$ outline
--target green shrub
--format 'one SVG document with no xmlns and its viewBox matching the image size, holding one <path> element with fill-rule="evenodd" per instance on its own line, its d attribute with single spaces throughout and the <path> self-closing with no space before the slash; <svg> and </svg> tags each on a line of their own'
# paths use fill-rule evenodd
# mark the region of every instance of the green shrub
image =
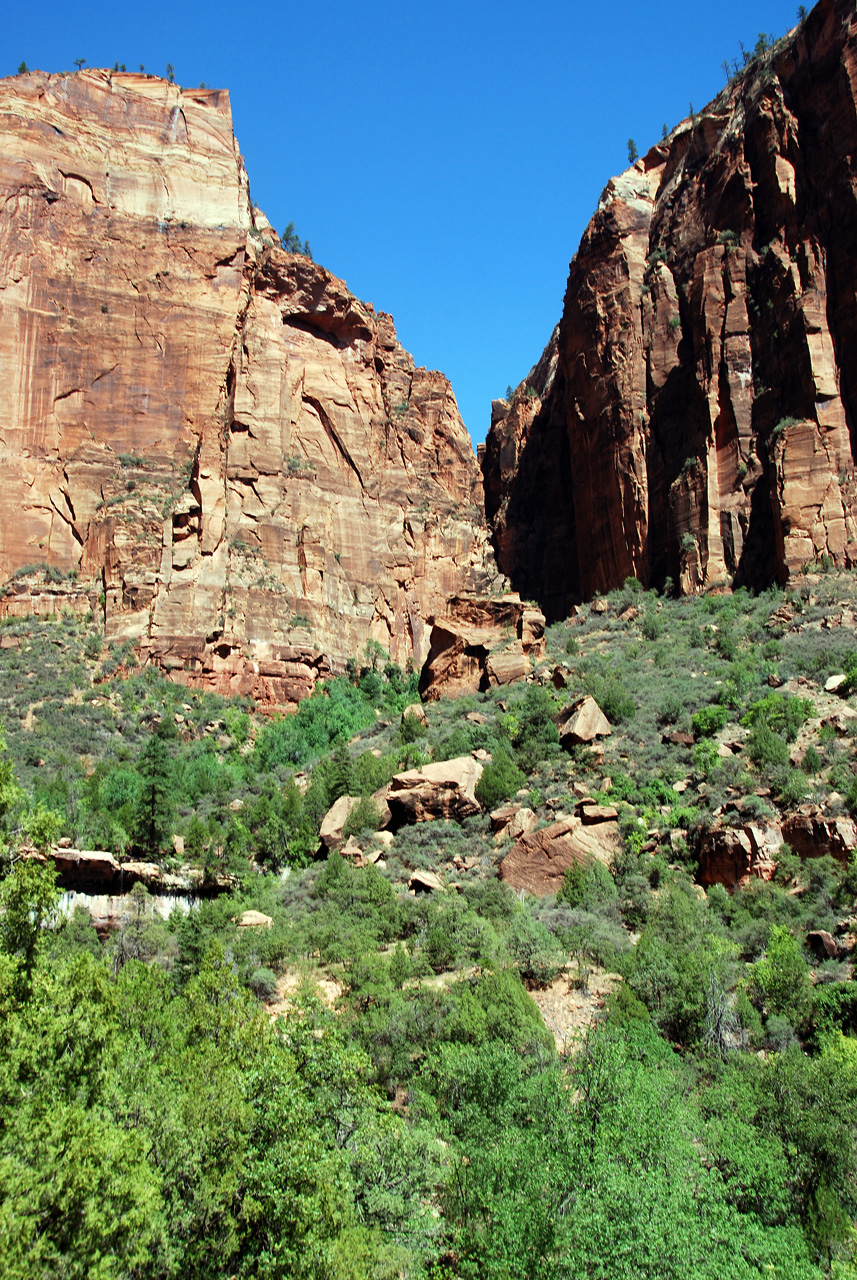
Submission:
<svg viewBox="0 0 857 1280">
<path fill-rule="evenodd" d="M 566 956 L 551 933 L 527 911 L 522 909 L 513 919 L 506 938 L 506 944 L 522 979 L 545 985 L 553 981 L 565 963 Z"/>
<path fill-rule="evenodd" d="M 747 744 L 747 751 L 750 758 L 756 765 L 769 769 L 789 766 L 789 753 L 787 741 L 765 722 L 761 721 L 754 725 Z"/>
<path fill-rule="evenodd" d="M 573 908 L 581 907 L 591 909 L 616 900 L 618 895 L 615 882 L 608 868 L 596 858 L 590 858 L 582 862 L 577 862 L 565 871 L 563 886 L 557 894 L 557 900 L 565 902 Z"/>
<path fill-rule="evenodd" d="M 253 971 L 248 981 L 248 986 L 259 999 L 267 1001 L 272 999 L 276 994 L 276 975 L 270 968 L 260 967 Z"/>
<path fill-rule="evenodd" d="M 496 808 L 511 797 L 526 784 L 526 777 L 506 752 L 498 749 L 492 761 L 486 764 L 475 790 L 476 797 L 485 810 L 489 811 Z"/>
<path fill-rule="evenodd" d="M 362 796 L 352 810 L 343 826 L 343 834 L 346 839 L 351 836 L 366 836 L 378 830 L 381 820 L 381 814 L 377 804 L 371 797 Z"/>
<path fill-rule="evenodd" d="M 814 709 L 812 700 L 773 692 L 754 703 L 742 719 L 741 723 L 745 726 L 755 726 L 762 723 L 783 736 L 787 742 L 794 742 L 803 724 L 812 716 Z"/>
<path fill-rule="evenodd" d="M 715 704 L 703 708 L 692 715 L 691 720 L 694 732 L 701 737 L 709 738 L 725 727 L 729 720 L 729 711 L 727 707 Z"/>
</svg>

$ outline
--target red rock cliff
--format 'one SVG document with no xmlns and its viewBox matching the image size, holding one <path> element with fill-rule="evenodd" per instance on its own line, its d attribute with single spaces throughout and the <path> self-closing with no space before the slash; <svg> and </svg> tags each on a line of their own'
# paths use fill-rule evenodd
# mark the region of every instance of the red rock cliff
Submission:
<svg viewBox="0 0 857 1280">
<path fill-rule="evenodd" d="M 52 588 L 63 601 L 104 609 L 108 637 L 134 637 L 148 656 L 184 679 L 251 694 L 278 706 L 297 700 L 319 671 L 337 668 L 374 638 L 400 662 L 425 659 L 429 642 L 427 622 L 453 593 L 490 591 L 497 576 L 484 520 L 481 476 L 449 384 L 442 375 L 417 368 L 398 342 L 391 318 L 354 298 L 342 282 L 305 258 L 284 253 L 265 218 L 253 208 L 225 91 L 188 90 L 145 76 L 86 71 L 75 75 L 27 75 L 0 82 L 0 377 L 6 390 L 0 499 L 0 576 L 7 581 L 0 612 L 53 607 L 43 572 L 77 574 L 76 583 Z"/>
<path fill-rule="evenodd" d="M 857 12 L 851 0 L 822 0 L 802 24 L 744 71 L 717 99 L 607 186 L 571 264 L 562 320 L 544 355 L 510 403 L 496 402 L 482 466 L 499 565 L 522 594 L 537 598 L 550 618 L 561 617 L 571 602 L 620 584 L 628 574 L 659 587 L 668 579 L 689 593 L 722 582 L 760 586 L 824 556 L 844 566 L 857 561 L 853 440 L 857 400 Z"/>
</svg>

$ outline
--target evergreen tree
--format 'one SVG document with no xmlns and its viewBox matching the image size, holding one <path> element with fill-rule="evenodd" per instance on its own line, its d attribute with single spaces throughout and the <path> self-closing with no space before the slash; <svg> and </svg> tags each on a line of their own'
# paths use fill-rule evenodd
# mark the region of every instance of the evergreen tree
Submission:
<svg viewBox="0 0 857 1280">
<path fill-rule="evenodd" d="M 149 741 L 143 751 L 138 766 L 142 787 L 135 807 L 134 822 L 134 840 L 148 855 L 157 856 L 169 845 L 174 817 L 174 805 L 171 760 L 164 740 L 155 733 Z"/>
</svg>

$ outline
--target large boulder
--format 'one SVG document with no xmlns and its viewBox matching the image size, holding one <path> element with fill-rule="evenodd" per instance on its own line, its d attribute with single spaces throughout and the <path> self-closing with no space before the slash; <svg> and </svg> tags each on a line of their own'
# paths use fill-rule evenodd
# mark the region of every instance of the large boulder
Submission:
<svg viewBox="0 0 857 1280">
<path fill-rule="evenodd" d="M 618 846 L 618 826 L 614 820 L 585 825 L 578 816 L 564 817 L 547 827 L 527 833 L 520 839 L 500 865 L 499 876 L 516 890 L 524 890 L 534 895 L 543 896 L 556 893 L 562 887 L 566 870 L 593 857 L 605 862 L 611 859 Z"/>
<path fill-rule="evenodd" d="M 521 601 L 517 594 L 510 593 L 498 599 L 456 597 L 449 600 L 445 614 L 433 617 L 429 653 L 420 677 L 420 694 L 426 701 L 472 693 L 523 679 L 531 673 L 533 661 L 543 657 L 545 617 L 540 610 Z"/>
<path fill-rule="evenodd" d="M 596 737 L 608 736 L 612 734 L 612 727 L 593 696 L 586 695 L 565 708 L 555 717 L 561 744 L 568 749 L 571 745 L 588 744 L 594 741 Z"/>
<path fill-rule="evenodd" d="M 483 765 L 471 756 L 463 756 L 451 760 L 434 763 L 396 775 L 392 779 L 386 797 L 394 827 L 437 819 L 450 819 L 459 821 L 480 811 L 481 807 L 475 796 L 475 789 L 481 777 Z"/>
</svg>

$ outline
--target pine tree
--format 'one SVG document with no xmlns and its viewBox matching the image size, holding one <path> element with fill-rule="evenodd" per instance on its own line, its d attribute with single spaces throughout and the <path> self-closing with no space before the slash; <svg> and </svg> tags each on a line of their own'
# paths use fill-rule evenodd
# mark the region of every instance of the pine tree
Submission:
<svg viewBox="0 0 857 1280">
<path fill-rule="evenodd" d="M 168 846 L 171 836 L 174 817 L 174 808 L 171 760 L 164 740 L 155 733 L 149 741 L 143 751 L 137 768 L 142 780 L 142 788 L 135 808 L 134 823 L 134 841 L 151 856 L 156 856 Z"/>
</svg>

